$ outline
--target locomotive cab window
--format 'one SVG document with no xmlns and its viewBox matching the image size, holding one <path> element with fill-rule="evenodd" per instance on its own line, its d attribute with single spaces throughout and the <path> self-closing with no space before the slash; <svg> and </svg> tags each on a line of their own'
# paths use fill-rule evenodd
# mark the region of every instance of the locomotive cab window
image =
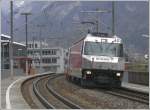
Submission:
<svg viewBox="0 0 150 110">
<path fill-rule="evenodd" d="M 90 55 L 101 56 L 105 56 L 118 57 L 122 56 L 123 52 L 123 46 L 121 44 L 113 43 L 106 43 L 102 42 L 104 43 L 98 42 L 85 42 L 84 53 L 86 55 Z"/>
</svg>

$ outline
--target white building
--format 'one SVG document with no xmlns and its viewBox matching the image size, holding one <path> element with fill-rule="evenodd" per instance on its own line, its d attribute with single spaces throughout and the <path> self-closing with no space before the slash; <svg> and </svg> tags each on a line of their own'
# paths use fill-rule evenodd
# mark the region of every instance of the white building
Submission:
<svg viewBox="0 0 150 110">
<path fill-rule="evenodd" d="M 64 71 L 65 65 L 65 60 L 66 52 L 63 48 L 59 47 L 48 47 L 48 44 L 45 42 L 41 42 L 42 46 L 41 47 L 41 58 L 42 64 L 41 62 L 42 72 L 50 71 L 58 73 L 64 73 L 65 69 Z M 32 63 L 33 61 L 32 65 L 39 69 L 40 67 L 40 42 L 38 41 L 34 41 L 34 44 L 33 41 L 29 41 L 28 44 L 28 57 L 32 58 L 33 59 Z"/>
</svg>

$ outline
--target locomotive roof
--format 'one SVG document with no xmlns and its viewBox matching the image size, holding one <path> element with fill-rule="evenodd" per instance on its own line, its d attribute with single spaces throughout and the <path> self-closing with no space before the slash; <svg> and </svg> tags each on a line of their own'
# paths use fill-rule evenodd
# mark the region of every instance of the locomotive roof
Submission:
<svg viewBox="0 0 150 110">
<path fill-rule="evenodd" d="M 72 45 L 71 47 L 72 47 L 77 44 L 81 41 L 83 40 L 86 41 L 93 42 L 97 42 L 110 43 L 122 43 L 121 37 L 120 39 L 119 37 L 115 35 L 112 37 L 105 36 L 107 37 L 101 36 L 95 36 L 91 34 L 87 34 L 87 36 L 85 37 L 83 37 Z"/>
<path fill-rule="evenodd" d="M 121 38 L 117 37 L 116 35 L 112 37 L 107 38 L 109 37 L 104 37 L 94 36 L 90 34 L 89 34 L 85 37 L 84 41 L 97 42 L 110 43 L 121 43 L 121 41 L 122 43 Z"/>
</svg>

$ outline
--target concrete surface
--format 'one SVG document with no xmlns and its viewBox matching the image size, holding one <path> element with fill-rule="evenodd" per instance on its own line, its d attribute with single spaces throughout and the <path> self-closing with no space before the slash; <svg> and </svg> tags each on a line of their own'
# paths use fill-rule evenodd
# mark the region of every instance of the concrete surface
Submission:
<svg viewBox="0 0 150 110">
<path fill-rule="evenodd" d="M 136 84 L 123 82 L 122 85 L 122 87 L 129 88 L 127 89 L 135 90 L 147 93 L 149 93 L 149 86 L 147 86 Z"/>
<path fill-rule="evenodd" d="M 17 82 L 15 83 L 17 84 L 12 85 L 11 89 L 10 87 L 9 99 L 13 106 L 11 107 L 17 107 L 15 108 L 21 109 L 21 108 L 26 106 L 26 108 L 29 108 L 25 101 L 24 100 L 22 96 L 20 88 L 21 82 L 21 81 Z M 24 76 L 16 76 L 12 79 L 10 78 L 6 78 L 2 80 L 1 81 L 1 107 L 2 109 L 6 109 L 6 93 L 9 86 L 15 81 L 19 79 L 24 78 Z"/>
</svg>

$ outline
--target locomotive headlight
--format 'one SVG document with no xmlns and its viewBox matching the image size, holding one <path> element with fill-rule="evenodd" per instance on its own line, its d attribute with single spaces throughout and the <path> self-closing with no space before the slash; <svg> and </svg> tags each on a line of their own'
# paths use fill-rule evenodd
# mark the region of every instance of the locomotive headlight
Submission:
<svg viewBox="0 0 150 110">
<path fill-rule="evenodd" d="M 116 73 L 116 76 L 120 77 L 121 75 L 121 73 Z"/>
<path fill-rule="evenodd" d="M 91 71 L 86 71 L 86 74 L 91 74 Z"/>
</svg>

